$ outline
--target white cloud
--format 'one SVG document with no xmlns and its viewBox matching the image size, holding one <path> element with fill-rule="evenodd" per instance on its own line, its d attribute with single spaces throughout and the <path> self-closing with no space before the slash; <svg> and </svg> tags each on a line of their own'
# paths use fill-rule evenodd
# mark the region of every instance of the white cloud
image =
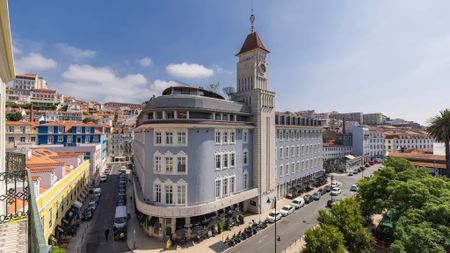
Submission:
<svg viewBox="0 0 450 253">
<path fill-rule="evenodd" d="M 173 81 L 167 81 L 156 79 L 151 86 L 152 92 L 154 92 L 155 95 L 161 95 L 162 92 L 167 88 L 173 86 L 175 86 L 180 85 L 177 82 Z"/>
<path fill-rule="evenodd" d="M 42 71 L 51 69 L 55 69 L 57 66 L 57 62 L 51 58 L 47 58 L 42 55 L 38 53 L 31 53 L 21 58 L 18 58 L 15 63 L 16 68 L 16 72 L 19 74 L 27 72 L 40 71 Z"/>
<path fill-rule="evenodd" d="M 152 59 L 148 57 L 145 57 L 143 58 L 139 60 L 138 59 L 139 64 L 143 67 L 147 67 L 152 65 L 153 63 Z"/>
<path fill-rule="evenodd" d="M 124 76 L 118 76 L 112 68 L 108 67 L 96 67 L 88 65 L 71 64 L 63 74 L 65 81 L 61 84 L 61 88 L 64 94 L 79 97 L 90 100 L 107 101 L 123 101 L 140 103 L 151 96 L 154 92 L 148 86 L 147 79 L 141 74 L 128 74 Z"/>
<path fill-rule="evenodd" d="M 17 46 L 13 44 L 13 47 L 12 45 L 14 55 L 21 55 L 23 51 L 18 47 Z"/>
<path fill-rule="evenodd" d="M 182 78 L 190 79 L 205 78 L 211 77 L 214 73 L 214 70 L 206 68 L 205 66 L 193 63 L 194 64 L 192 64 L 184 62 L 183 63 L 175 64 L 169 64 L 166 68 L 167 73 L 175 77 Z"/>
<path fill-rule="evenodd" d="M 90 50 L 85 50 L 81 49 L 68 45 L 64 43 L 58 43 L 54 46 L 58 49 L 63 53 L 70 56 L 75 60 L 78 61 L 83 59 L 94 58 L 96 55 L 96 51 Z"/>
</svg>

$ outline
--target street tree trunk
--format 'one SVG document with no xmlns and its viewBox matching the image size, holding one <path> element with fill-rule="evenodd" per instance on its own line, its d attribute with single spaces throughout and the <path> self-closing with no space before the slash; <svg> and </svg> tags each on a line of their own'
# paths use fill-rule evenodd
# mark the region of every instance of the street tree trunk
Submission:
<svg viewBox="0 0 450 253">
<path fill-rule="evenodd" d="M 445 147 L 446 169 L 446 175 L 449 179 L 450 177 L 450 142 L 448 141 L 445 142 Z"/>
</svg>

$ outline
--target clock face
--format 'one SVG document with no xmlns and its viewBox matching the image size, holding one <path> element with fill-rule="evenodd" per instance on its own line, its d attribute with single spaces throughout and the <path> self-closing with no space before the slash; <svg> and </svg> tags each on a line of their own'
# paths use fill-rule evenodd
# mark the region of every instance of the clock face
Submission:
<svg viewBox="0 0 450 253">
<path fill-rule="evenodd" d="M 260 64 L 258 68 L 260 73 L 263 74 L 266 72 L 266 68 L 265 64 Z"/>
</svg>

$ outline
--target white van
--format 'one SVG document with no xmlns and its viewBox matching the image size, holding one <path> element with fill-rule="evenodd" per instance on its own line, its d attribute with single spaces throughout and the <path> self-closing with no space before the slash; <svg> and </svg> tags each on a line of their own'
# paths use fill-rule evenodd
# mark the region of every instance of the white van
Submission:
<svg viewBox="0 0 450 253">
<path fill-rule="evenodd" d="M 117 206 L 116 209 L 114 223 L 114 227 L 118 229 L 122 229 L 126 228 L 127 224 L 127 215 L 126 206 Z"/>
</svg>

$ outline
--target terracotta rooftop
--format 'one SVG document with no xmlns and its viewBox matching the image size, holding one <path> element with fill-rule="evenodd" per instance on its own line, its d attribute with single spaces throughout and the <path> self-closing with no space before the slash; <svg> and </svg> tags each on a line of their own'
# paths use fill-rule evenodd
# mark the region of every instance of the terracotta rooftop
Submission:
<svg viewBox="0 0 450 253">
<path fill-rule="evenodd" d="M 241 54 L 258 48 L 263 50 L 269 53 L 269 50 L 266 49 L 262 41 L 257 33 L 258 32 L 253 32 L 249 34 L 248 34 L 246 39 L 243 44 L 240 50 L 236 55 L 240 55 Z"/>
<path fill-rule="evenodd" d="M 6 124 L 6 126 L 35 126 L 40 125 L 36 122 L 20 121 L 7 121 Z"/>
</svg>

